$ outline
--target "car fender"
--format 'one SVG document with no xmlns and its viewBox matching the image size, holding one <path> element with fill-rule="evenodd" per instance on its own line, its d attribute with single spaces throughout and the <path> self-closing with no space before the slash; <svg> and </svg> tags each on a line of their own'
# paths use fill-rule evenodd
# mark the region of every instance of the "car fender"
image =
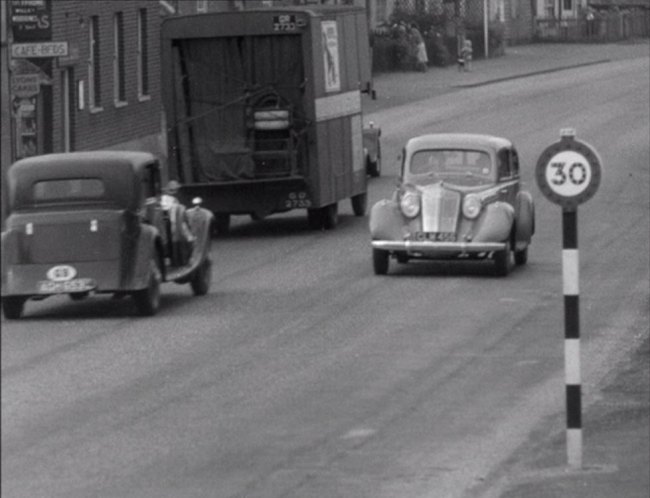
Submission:
<svg viewBox="0 0 650 498">
<path fill-rule="evenodd" d="M 515 247 L 518 249 L 524 249 L 530 242 L 535 230 L 535 219 L 534 202 L 531 194 L 527 191 L 521 191 L 517 194 L 515 214 Z"/>
<path fill-rule="evenodd" d="M 164 276 L 164 265 L 162 265 L 160 259 L 162 255 L 162 241 L 158 229 L 152 225 L 142 224 L 141 230 L 136 249 L 135 262 L 132 268 L 132 274 L 130 280 L 127 275 L 127 287 L 132 290 L 141 289 L 147 287 L 149 280 L 150 262 L 153 257 L 157 260 Z"/>
<path fill-rule="evenodd" d="M 501 242 L 507 240 L 511 234 L 515 217 L 515 211 L 512 205 L 505 202 L 494 202 L 486 206 L 480 219 L 478 228 L 472 240 L 475 242 Z"/>
<path fill-rule="evenodd" d="M 394 200 L 383 199 L 374 204 L 370 211 L 369 224 L 370 233 L 373 240 L 403 240 L 403 232 L 404 220 L 397 204 Z"/>
<path fill-rule="evenodd" d="M 192 252 L 187 262 L 182 266 L 169 271 L 167 280 L 176 282 L 180 284 L 189 282 L 197 269 L 209 258 L 210 254 L 212 227 L 215 218 L 212 212 L 199 206 L 195 206 L 186 211 L 187 221 L 195 241 L 192 247 Z"/>
</svg>

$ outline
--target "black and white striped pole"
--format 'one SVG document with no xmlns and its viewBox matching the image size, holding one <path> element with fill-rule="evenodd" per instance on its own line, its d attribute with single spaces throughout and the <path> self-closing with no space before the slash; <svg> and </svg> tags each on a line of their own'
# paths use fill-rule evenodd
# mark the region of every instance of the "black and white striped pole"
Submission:
<svg viewBox="0 0 650 498">
<path fill-rule="evenodd" d="M 565 344 L 564 348 L 567 434 L 567 450 L 568 466 L 576 468 L 582 468 L 582 404 L 580 354 L 579 266 L 577 209 L 578 205 L 588 200 L 594 195 L 600 184 L 602 174 L 601 163 L 597 152 L 589 145 L 575 139 L 575 129 L 561 129 L 561 140 L 546 148 L 538 160 L 536 168 L 536 180 L 541 191 L 548 199 L 562 207 L 562 268 L 564 303 Z"/>
</svg>

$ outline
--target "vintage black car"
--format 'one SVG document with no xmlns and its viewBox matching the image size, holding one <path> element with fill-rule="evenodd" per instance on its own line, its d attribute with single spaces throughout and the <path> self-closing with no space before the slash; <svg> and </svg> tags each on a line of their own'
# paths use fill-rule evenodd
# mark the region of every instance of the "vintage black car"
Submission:
<svg viewBox="0 0 650 498">
<path fill-rule="evenodd" d="M 516 265 L 526 264 L 528 257 L 528 248 L 535 230 L 534 203 L 530 193 L 520 187 L 519 154 L 512 142 L 504 138 L 478 134 L 425 134 L 409 140 L 403 150 L 399 184 L 392 198 L 380 201 L 372 207 L 369 223 L 373 256 L 373 267 L 376 274 L 387 274 L 391 256 L 400 263 L 421 259 L 493 259 L 497 275 L 508 275 L 512 254 Z"/>
<path fill-rule="evenodd" d="M 211 279 L 210 230 L 213 214 L 197 205 L 186 210 L 180 205 L 164 210 L 159 162 L 152 154 L 144 152 L 118 151 L 89 151 L 42 155 L 21 160 L 13 164 L 8 171 L 9 214 L 1 238 L 1 301 L 5 317 L 11 319 L 21 318 L 26 302 L 60 294 L 69 294 L 72 299 L 81 299 L 95 293 L 110 293 L 117 297 L 131 296 L 141 315 L 155 315 L 160 303 L 160 283 L 167 281 L 189 283 L 195 296 L 208 293 Z"/>
</svg>

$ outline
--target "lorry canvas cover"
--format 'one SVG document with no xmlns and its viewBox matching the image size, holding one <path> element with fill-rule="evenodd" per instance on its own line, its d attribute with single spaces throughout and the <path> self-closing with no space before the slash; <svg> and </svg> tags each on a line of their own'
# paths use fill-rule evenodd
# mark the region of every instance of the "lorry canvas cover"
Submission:
<svg viewBox="0 0 650 498">
<path fill-rule="evenodd" d="M 238 36 L 176 40 L 174 47 L 174 64 L 178 85 L 182 84 L 182 98 L 175 101 L 185 119 L 177 124 L 180 142 L 191 146 L 184 152 L 193 156 L 182 159 L 183 164 L 190 162 L 193 166 L 182 180 L 193 182 L 239 180 L 252 179 L 261 175 L 288 175 L 297 172 L 296 166 L 305 161 L 306 157 L 298 158 L 302 134 L 307 124 L 303 107 L 302 87 L 304 82 L 301 37 L 294 35 Z M 256 165 L 255 152 L 275 152 L 282 164 L 270 164 L 273 154 L 266 154 L 267 170 L 260 172 L 261 164 Z"/>
</svg>

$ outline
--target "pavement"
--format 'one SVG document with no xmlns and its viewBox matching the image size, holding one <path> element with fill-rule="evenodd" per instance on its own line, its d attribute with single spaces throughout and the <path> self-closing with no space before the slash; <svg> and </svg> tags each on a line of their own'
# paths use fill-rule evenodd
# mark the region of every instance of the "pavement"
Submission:
<svg viewBox="0 0 650 498">
<path fill-rule="evenodd" d="M 459 72 L 454 64 L 443 68 L 431 66 L 426 73 L 416 72 L 393 72 L 376 74 L 373 78 L 377 97 L 374 101 L 368 98 L 363 98 L 363 110 L 366 115 L 388 108 L 467 88 L 492 84 L 497 82 L 589 65 L 606 63 L 614 60 L 650 57 L 650 40 L 644 39 L 612 44 L 559 44 L 551 43 L 524 45 L 507 47 L 505 55 L 493 58 L 473 60 L 471 72 Z"/>
<path fill-rule="evenodd" d="M 633 329 L 625 332 L 633 338 L 597 388 L 587 393 L 583 390 L 583 435 L 582 464 L 577 468 L 568 464 L 564 413 L 545 422 L 496 474 L 487 478 L 485 483 L 471 492 L 472 497 L 495 498 L 649 498 L 650 491 L 650 330 L 646 310 L 634 323 Z M 471 72 L 459 72 L 455 66 L 430 68 L 427 73 L 409 72 L 384 73 L 373 76 L 377 95 L 377 100 L 364 99 L 364 112 L 367 116 L 384 109 L 472 87 L 494 84 L 501 81 L 596 64 L 605 64 L 617 60 L 650 57 L 650 40 L 645 39 L 612 44 L 536 44 L 508 47 L 504 56 L 474 60 Z"/>
</svg>

